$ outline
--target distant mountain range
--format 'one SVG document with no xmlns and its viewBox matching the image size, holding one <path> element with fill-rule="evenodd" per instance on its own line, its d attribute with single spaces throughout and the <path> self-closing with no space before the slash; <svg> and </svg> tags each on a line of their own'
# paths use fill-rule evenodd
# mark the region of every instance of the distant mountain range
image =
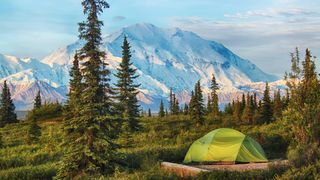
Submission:
<svg viewBox="0 0 320 180">
<path fill-rule="evenodd" d="M 195 83 L 200 79 L 205 94 L 209 93 L 210 79 L 214 73 L 220 86 L 219 95 L 221 104 L 227 103 L 236 98 L 244 92 L 251 91 L 261 93 L 264 87 L 264 82 L 271 82 L 272 89 L 281 88 L 285 88 L 285 82 L 280 80 L 276 76 L 265 73 L 255 65 L 249 61 L 241 58 L 219 43 L 204 39 L 192 32 L 182 30 L 178 28 L 170 29 L 163 29 L 150 24 L 136 24 L 122 29 L 105 37 L 104 40 L 104 46 L 107 53 L 106 59 L 109 64 L 109 68 L 114 75 L 117 66 L 121 60 L 121 46 L 123 41 L 123 37 L 127 36 L 132 48 L 132 61 L 140 77 L 136 80 L 141 84 L 139 97 L 142 107 L 157 110 L 160 99 L 166 101 L 171 87 L 181 103 L 189 102 L 190 97 L 190 93 Z M 10 87 L 18 110 L 26 110 L 32 107 L 34 97 L 40 87 L 42 95 L 46 101 L 56 101 L 65 102 L 68 89 L 69 72 L 75 51 L 83 46 L 84 42 L 78 41 L 56 51 L 41 60 L 26 58 L 19 58 L 0 54 L 0 87 L 6 79 Z M 117 79 L 112 75 L 111 80 L 113 84 Z"/>
</svg>

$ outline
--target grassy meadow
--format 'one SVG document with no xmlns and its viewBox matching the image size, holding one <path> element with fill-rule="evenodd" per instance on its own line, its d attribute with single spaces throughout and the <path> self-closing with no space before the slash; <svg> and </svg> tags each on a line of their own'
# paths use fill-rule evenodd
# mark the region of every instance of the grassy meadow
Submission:
<svg viewBox="0 0 320 180">
<path fill-rule="evenodd" d="M 214 129 L 223 127 L 232 127 L 220 122 L 211 121 L 211 123 L 198 127 L 186 116 L 181 115 L 179 116 L 167 116 L 163 118 L 155 117 L 143 117 L 141 121 L 143 127 L 142 131 L 133 135 L 133 146 L 128 148 L 121 149 L 123 164 L 117 168 L 114 174 L 107 179 L 180 179 L 176 175 L 165 172 L 160 169 L 160 162 L 164 161 L 175 162 L 182 162 L 183 158 L 192 142 Z M 0 150 L 0 175 L 1 179 L 53 179 L 56 174 L 59 161 L 65 148 L 61 146 L 62 138 L 62 118 L 57 118 L 50 118 L 39 121 L 42 133 L 38 143 L 32 144 L 27 144 L 26 137 L 28 126 L 28 121 L 8 125 L 0 129 L 2 137 L 2 147 Z M 277 121 L 271 124 L 258 126 L 239 126 L 234 128 L 255 138 L 263 147 L 269 159 L 286 159 L 290 138 L 286 135 L 287 130 L 281 125 L 282 121 Z M 271 179 L 276 178 L 280 179 L 292 177 L 298 178 L 315 177 L 319 172 L 320 163 L 299 169 L 293 168 L 273 167 L 268 171 L 251 171 L 247 173 L 232 172 L 213 172 L 200 174 L 198 177 L 192 177 L 195 179 L 256 179 Z M 100 177 L 93 177 L 98 179 Z M 191 177 L 185 179 L 192 179 Z"/>
</svg>

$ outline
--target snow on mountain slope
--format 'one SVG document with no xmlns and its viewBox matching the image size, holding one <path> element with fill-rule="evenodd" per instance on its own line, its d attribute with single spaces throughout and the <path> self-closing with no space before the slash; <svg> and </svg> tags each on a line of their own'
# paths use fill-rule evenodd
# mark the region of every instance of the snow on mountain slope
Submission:
<svg viewBox="0 0 320 180">
<path fill-rule="evenodd" d="M 34 98 L 37 93 L 39 89 L 41 89 L 41 93 L 44 101 L 50 102 L 55 101 L 63 102 L 66 100 L 67 86 L 69 77 L 68 73 L 68 69 L 63 67 L 59 65 L 55 65 L 52 67 L 37 60 L 28 58 L 26 59 L 21 59 L 16 57 L 4 55 L 0 54 L 0 90 L 1 92 L 4 81 L 7 81 L 9 87 L 11 91 L 12 97 L 16 106 L 17 110 L 26 110 L 32 108 Z"/>
<path fill-rule="evenodd" d="M 242 92 L 247 90 L 244 85 L 262 81 L 274 81 L 279 79 L 275 76 L 265 73 L 249 61 L 241 58 L 233 53 L 221 44 L 216 42 L 203 39 L 194 33 L 182 30 L 178 28 L 170 29 L 162 29 L 150 24 L 137 24 L 122 29 L 105 37 L 104 40 L 104 47 L 107 52 L 107 60 L 110 70 L 114 74 L 116 68 L 121 60 L 121 47 L 124 35 L 127 36 L 132 48 L 132 60 L 134 65 L 138 70 L 140 76 L 137 80 L 141 85 L 139 99 L 144 107 L 151 107 L 155 109 L 161 99 L 165 100 L 171 87 L 178 96 L 181 103 L 188 102 L 190 97 L 190 92 L 193 88 L 194 84 L 200 79 L 205 93 L 209 93 L 209 87 L 212 74 L 214 73 L 220 86 L 219 96 L 223 104 L 236 97 Z M 33 59 L 21 59 L 10 56 L 0 55 L 0 83 L 5 79 L 16 85 L 41 82 L 52 87 L 53 92 L 61 93 L 61 100 L 65 99 L 66 87 L 69 78 L 68 71 L 71 65 L 75 51 L 83 46 L 84 42 L 79 41 L 64 48 L 59 49 L 46 57 L 41 62 Z M 113 75 L 111 78 L 113 84 L 116 81 Z M 37 86 L 33 85 L 27 87 L 34 88 Z M 62 90 L 58 89 L 63 86 Z"/>
<path fill-rule="evenodd" d="M 7 83 L 9 88 L 16 107 L 16 110 L 28 110 L 32 108 L 33 107 L 34 99 L 37 94 L 38 90 L 41 89 L 41 94 L 43 102 L 64 102 L 66 101 L 66 97 L 65 95 L 67 91 L 67 87 L 65 86 L 61 86 L 57 88 L 56 88 L 45 82 L 41 81 L 31 80 L 32 81 L 27 81 L 24 83 L 20 83 L 16 84 L 15 82 L 11 82 L 8 79 Z M 0 93 L 2 91 L 4 79 L 3 78 L 0 82 Z"/>
</svg>

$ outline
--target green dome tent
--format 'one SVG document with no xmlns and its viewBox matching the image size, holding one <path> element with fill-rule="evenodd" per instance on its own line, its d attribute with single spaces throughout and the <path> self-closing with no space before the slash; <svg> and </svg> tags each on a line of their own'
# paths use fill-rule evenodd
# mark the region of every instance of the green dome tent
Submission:
<svg viewBox="0 0 320 180">
<path fill-rule="evenodd" d="M 232 129 L 226 128 L 220 128 L 212 131 L 201 138 L 197 140 L 192 144 L 187 153 L 183 162 L 185 163 L 198 162 L 266 162 L 268 161 L 265 155 L 264 151 L 258 142 L 251 138 L 238 131 Z"/>
</svg>

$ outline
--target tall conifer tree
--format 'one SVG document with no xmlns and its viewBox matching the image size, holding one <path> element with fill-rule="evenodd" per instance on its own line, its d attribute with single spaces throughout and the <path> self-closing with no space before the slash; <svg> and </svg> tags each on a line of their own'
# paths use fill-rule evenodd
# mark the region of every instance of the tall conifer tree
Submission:
<svg viewBox="0 0 320 180">
<path fill-rule="evenodd" d="M 253 104 L 251 100 L 251 95 L 250 97 L 249 93 L 247 93 L 246 101 L 246 105 L 243 112 L 242 118 L 241 118 L 243 122 L 247 124 L 251 124 L 253 121 Z"/>
<path fill-rule="evenodd" d="M 241 109 L 240 107 L 241 111 L 242 114 L 246 105 L 246 97 L 244 92 L 242 95 L 241 106 L 240 105 Z"/>
<path fill-rule="evenodd" d="M 159 117 L 164 117 L 165 116 L 164 105 L 162 99 L 160 102 L 159 115 Z"/>
<path fill-rule="evenodd" d="M 41 106 L 42 105 L 41 100 L 41 95 L 40 90 L 39 90 L 35 98 L 34 107 L 34 109 L 39 109 Z"/>
<path fill-rule="evenodd" d="M 278 90 L 274 92 L 274 96 L 273 109 L 274 118 L 276 119 L 281 117 L 283 108 L 281 97 L 280 89 L 278 89 Z"/>
<path fill-rule="evenodd" d="M 39 138 L 41 135 L 41 128 L 37 123 L 37 117 L 33 117 L 31 120 L 30 125 L 29 123 L 29 128 L 27 133 L 27 137 L 26 139 L 28 144 L 32 144 L 38 142 Z"/>
<path fill-rule="evenodd" d="M 270 123 L 273 119 L 273 113 L 271 101 L 270 96 L 270 91 L 268 83 L 266 83 L 263 99 L 262 101 L 261 114 L 259 122 L 262 123 Z"/>
<path fill-rule="evenodd" d="M 15 107 L 11 98 L 11 95 L 9 87 L 8 89 L 7 81 L 4 81 L 1 97 L 0 102 L 0 126 L 2 127 L 7 124 L 17 122 L 17 116 L 15 112 Z"/>
<path fill-rule="evenodd" d="M 241 103 L 238 99 L 234 104 L 233 111 L 233 118 L 235 122 L 236 123 L 240 124 L 241 122 Z"/>
<path fill-rule="evenodd" d="M 103 22 L 99 20 L 98 16 L 103 12 L 104 8 L 109 8 L 108 3 L 104 0 L 83 0 L 82 3 L 87 20 L 79 24 L 80 39 L 86 42 L 83 47 L 78 53 L 79 60 L 83 62 L 81 70 L 83 89 L 80 98 L 81 105 L 79 109 L 79 114 L 77 118 L 72 118 L 65 128 L 68 132 L 64 137 L 66 150 L 58 171 L 58 178 L 65 179 L 74 179 L 85 178 L 91 176 L 99 176 L 111 173 L 113 170 L 118 157 L 116 149 L 118 147 L 113 141 L 117 137 L 119 130 L 116 123 L 120 120 L 112 117 L 112 105 L 109 93 L 111 92 L 108 75 L 109 71 L 105 69 L 106 63 L 104 62 L 105 56 L 105 52 L 101 50 L 102 42 L 101 33 L 101 29 Z"/>
<path fill-rule="evenodd" d="M 170 89 L 169 100 L 169 108 L 170 114 L 173 114 L 174 104 L 175 106 L 174 100 L 174 96 L 172 88 Z"/>
<path fill-rule="evenodd" d="M 184 115 L 188 115 L 189 111 L 189 107 L 188 104 L 185 103 L 184 107 L 183 112 Z"/>
<path fill-rule="evenodd" d="M 190 108 L 189 108 L 191 119 L 195 121 L 199 125 L 203 125 L 204 123 L 204 110 L 203 97 L 200 83 L 200 79 L 196 84 L 194 89 L 194 93 L 192 93 L 192 97 L 190 103 Z"/>
<path fill-rule="evenodd" d="M 148 112 L 148 117 L 152 117 L 151 109 L 149 107 Z"/>
<path fill-rule="evenodd" d="M 218 103 L 219 103 L 217 91 L 219 88 L 215 77 L 213 73 L 211 83 L 211 98 L 210 105 L 209 103 L 210 109 L 209 116 L 213 118 L 217 118 L 219 115 L 219 107 Z"/>
<path fill-rule="evenodd" d="M 139 107 L 138 102 L 137 95 L 139 92 L 137 88 L 141 85 L 139 84 L 135 84 L 134 80 L 139 77 L 136 73 L 136 69 L 132 67 L 130 45 L 128 41 L 125 35 L 122 47 L 122 60 L 117 71 L 118 71 L 116 75 L 118 79 L 116 86 L 116 90 L 118 94 L 117 98 L 119 103 L 118 108 L 123 117 L 126 117 L 126 120 L 128 124 L 130 131 L 136 131 L 140 128 L 139 121 L 139 111 L 140 105 Z"/>
</svg>

